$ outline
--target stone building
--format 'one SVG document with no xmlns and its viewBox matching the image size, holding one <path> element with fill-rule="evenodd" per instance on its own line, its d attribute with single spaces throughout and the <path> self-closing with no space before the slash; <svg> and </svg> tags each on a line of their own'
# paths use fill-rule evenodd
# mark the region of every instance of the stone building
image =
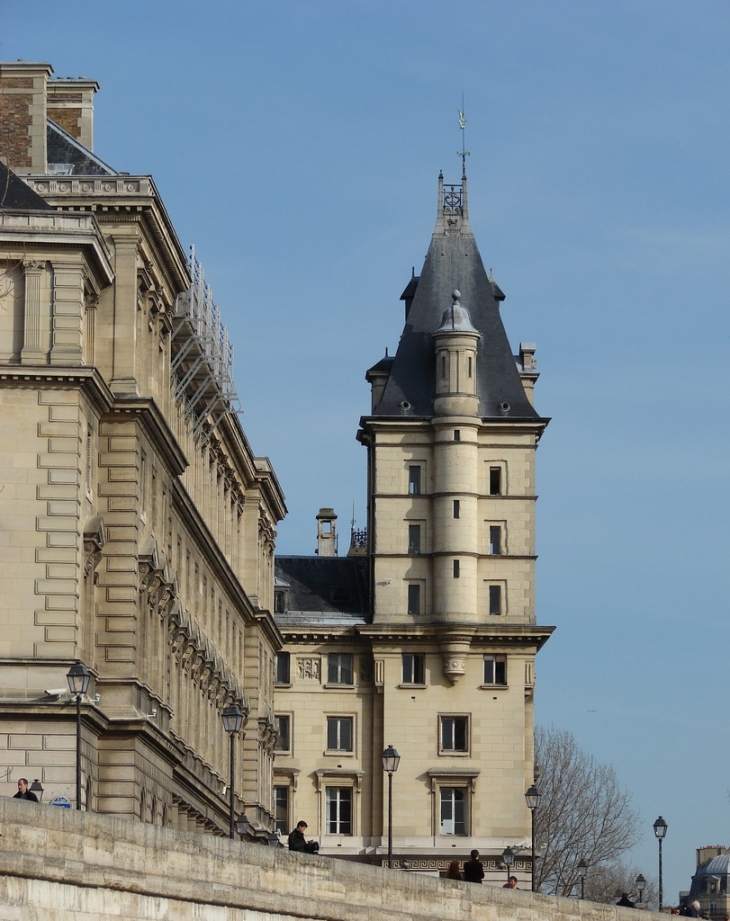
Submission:
<svg viewBox="0 0 730 921">
<path fill-rule="evenodd" d="M 334 511 L 322 509 L 318 516 L 319 553 L 315 557 L 277 557 L 277 621 L 286 643 L 278 659 L 276 710 L 279 732 L 274 770 L 277 825 L 282 830 L 304 816 L 323 853 L 378 863 L 386 860 L 388 825 L 387 783 L 380 757 L 393 744 L 402 758 L 393 777 L 393 852 L 395 865 L 432 873 L 443 872 L 454 857 L 465 859 L 473 847 L 481 851 L 491 882 L 504 882 L 503 850 L 515 850 L 517 876 L 530 879 L 530 816 L 524 796 L 534 779 L 533 706 L 536 655 L 554 628 L 537 626 L 534 598 L 535 538 L 535 451 L 548 421 L 533 408 L 532 396 L 537 376 L 533 344 L 523 343 L 513 356 L 500 315 L 504 294 L 484 268 L 468 218 L 466 176 L 449 186 L 439 176 L 436 226 L 422 272 L 410 280 L 404 292 L 405 324 L 396 355 L 384 357 L 366 373 L 372 390 L 371 413 L 361 419 L 358 438 L 368 452 L 368 516 L 364 555 L 362 534 L 354 533 L 350 555 L 334 559 L 328 552 L 336 544 Z M 329 543 L 322 553 L 323 523 Z"/>
<path fill-rule="evenodd" d="M 273 556 L 276 523 L 286 514 L 282 492 L 268 460 L 254 455 L 238 420 L 232 375 L 232 349 L 197 260 L 186 257 L 152 178 L 121 173 L 98 157 L 93 147 L 94 80 L 53 78 L 50 64 L 21 62 L 0 65 L 0 271 L 0 561 L 0 745 L 5 757 L 0 793 L 13 793 L 18 777 L 38 778 L 49 796 L 75 797 L 75 707 L 65 689 L 67 669 L 78 659 L 91 671 L 91 683 L 82 707 L 82 796 L 85 809 L 134 817 L 146 822 L 225 833 L 231 783 L 238 808 L 261 833 L 272 826 L 273 700 L 274 659 L 282 639 L 273 619 Z M 222 708 L 236 702 L 245 714 L 244 730 L 235 739 L 237 776 L 229 777 L 229 740 L 221 721 Z"/>
<path fill-rule="evenodd" d="M 699 847 L 696 852 L 696 871 L 692 878 L 690 891 L 679 900 L 686 905 L 696 901 L 700 902 L 700 914 L 707 912 L 713 921 L 719 921 L 730 912 L 730 850 L 722 845 Z"/>
</svg>

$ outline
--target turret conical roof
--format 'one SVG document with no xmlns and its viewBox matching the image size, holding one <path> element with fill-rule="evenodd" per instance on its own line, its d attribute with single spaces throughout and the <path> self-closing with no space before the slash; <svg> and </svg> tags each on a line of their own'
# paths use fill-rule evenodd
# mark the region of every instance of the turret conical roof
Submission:
<svg viewBox="0 0 730 921">
<path fill-rule="evenodd" d="M 452 294 L 456 288 L 461 292 L 461 304 L 467 309 L 473 325 L 481 334 L 477 355 L 477 374 L 476 391 L 479 401 L 479 414 L 482 418 L 539 419 L 539 415 L 529 402 L 501 319 L 499 305 L 504 295 L 485 270 L 468 218 L 466 178 L 459 185 L 445 185 L 440 174 L 438 211 L 436 225 L 420 277 L 413 277 L 404 295 L 410 302 L 402 335 L 382 397 L 373 409 L 373 416 L 403 415 L 429 417 L 434 416 L 435 371 L 433 333 L 439 328 L 446 308 L 452 303 Z"/>
</svg>

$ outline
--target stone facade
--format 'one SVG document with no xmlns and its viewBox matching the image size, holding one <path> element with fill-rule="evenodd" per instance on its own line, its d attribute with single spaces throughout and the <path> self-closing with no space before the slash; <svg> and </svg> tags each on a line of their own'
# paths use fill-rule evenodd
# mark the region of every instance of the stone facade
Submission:
<svg viewBox="0 0 730 921">
<path fill-rule="evenodd" d="M 232 361 L 224 329 L 194 257 L 188 261 L 151 177 L 119 174 L 93 155 L 93 80 L 51 80 L 49 64 L 0 65 L 0 159 L 23 176 L 30 193 L 22 207 L 0 206 L 0 469 L 3 515 L 0 544 L 0 747 L 7 757 L 0 792 L 13 793 L 18 776 L 40 779 L 48 795 L 75 797 L 75 710 L 65 689 L 68 666 L 80 659 L 93 675 L 82 709 L 83 804 L 86 809 L 133 817 L 149 823 L 226 833 L 229 789 L 229 741 L 220 719 L 223 707 L 236 702 L 246 714 L 245 730 L 235 739 L 237 775 L 233 780 L 237 809 L 246 811 L 253 828 L 263 832 L 272 825 L 273 665 L 282 640 L 272 617 L 275 526 L 285 513 L 282 493 L 268 460 L 254 456 L 236 415 L 229 378 L 222 372 Z"/>
<path fill-rule="evenodd" d="M 512 354 L 498 313 L 503 293 L 485 272 L 468 221 L 465 177 L 452 187 L 439 180 L 437 224 L 424 268 L 405 289 L 406 323 L 397 356 L 387 356 L 366 373 L 372 388 L 371 414 L 362 418 L 358 438 L 368 451 L 367 600 L 342 583 L 346 566 L 354 573 L 361 539 L 339 573 L 322 559 L 280 558 L 277 573 L 277 620 L 286 641 L 276 695 L 277 718 L 283 729 L 274 766 L 279 827 L 305 817 L 324 854 L 384 864 L 388 845 L 388 783 L 380 760 L 384 748 L 393 744 L 402 758 L 393 777 L 393 865 L 432 874 L 443 873 L 453 858 L 466 859 L 473 848 L 480 850 L 489 879 L 505 881 L 502 853 L 509 845 L 517 854 L 513 870 L 524 883 L 531 877 L 530 815 L 524 796 L 534 779 L 533 712 L 536 655 L 553 628 L 537 626 L 535 607 L 535 452 L 548 421 L 537 414 L 532 404 L 536 373 L 532 343 Z"/>
</svg>

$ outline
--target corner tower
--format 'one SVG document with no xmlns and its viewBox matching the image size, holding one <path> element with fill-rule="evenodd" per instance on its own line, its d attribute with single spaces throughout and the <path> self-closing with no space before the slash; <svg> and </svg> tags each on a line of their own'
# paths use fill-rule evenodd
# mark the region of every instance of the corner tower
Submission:
<svg viewBox="0 0 730 921">
<path fill-rule="evenodd" d="M 437 222 L 422 272 L 410 280 L 401 297 L 405 304 L 405 323 L 396 355 L 383 357 L 365 376 L 372 386 L 371 414 L 362 418 L 358 439 L 368 448 L 368 536 L 371 571 L 372 623 L 359 630 L 371 639 L 380 698 L 383 740 L 400 740 L 401 766 L 393 782 L 400 786 L 397 799 L 404 842 L 436 842 L 436 848 L 479 847 L 483 857 L 529 840 L 529 815 L 523 795 L 533 781 L 533 700 L 535 655 L 553 629 L 537 626 L 534 601 L 535 534 L 535 449 L 548 422 L 531 405 L 536 377 L 533 344 L 512 353 L 500 314 L 504 294 L 485 269 L 468 219 L 467 180 L 449 185 L 439 175 Z M 426 776 L 431 808 L 420 802 L 417 790 Z M 518 858 L 518 867 L 529 877 L 529 858 Z"/>
</svg>

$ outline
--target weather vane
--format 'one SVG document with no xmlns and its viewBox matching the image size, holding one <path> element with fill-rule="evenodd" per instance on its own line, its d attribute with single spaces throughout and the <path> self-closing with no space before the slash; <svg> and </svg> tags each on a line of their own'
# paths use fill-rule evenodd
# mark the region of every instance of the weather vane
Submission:
<svg viewBox="0 0 730 921">
<path fill-rule="evenodd" d="M 465 136 L 466 122 L 464 100 L 464 95 L 462 91 L 462 104 L 461 109 L 458 110 L 459 124 L 462 134 L 462 150 L 457 152 L 457 155 L 462 158 L 462 180 L 466 180 L 466 167 L 465 169 L 466 157 L 470 155 L 470 153 L 465 147 Z"/>
</svg>

